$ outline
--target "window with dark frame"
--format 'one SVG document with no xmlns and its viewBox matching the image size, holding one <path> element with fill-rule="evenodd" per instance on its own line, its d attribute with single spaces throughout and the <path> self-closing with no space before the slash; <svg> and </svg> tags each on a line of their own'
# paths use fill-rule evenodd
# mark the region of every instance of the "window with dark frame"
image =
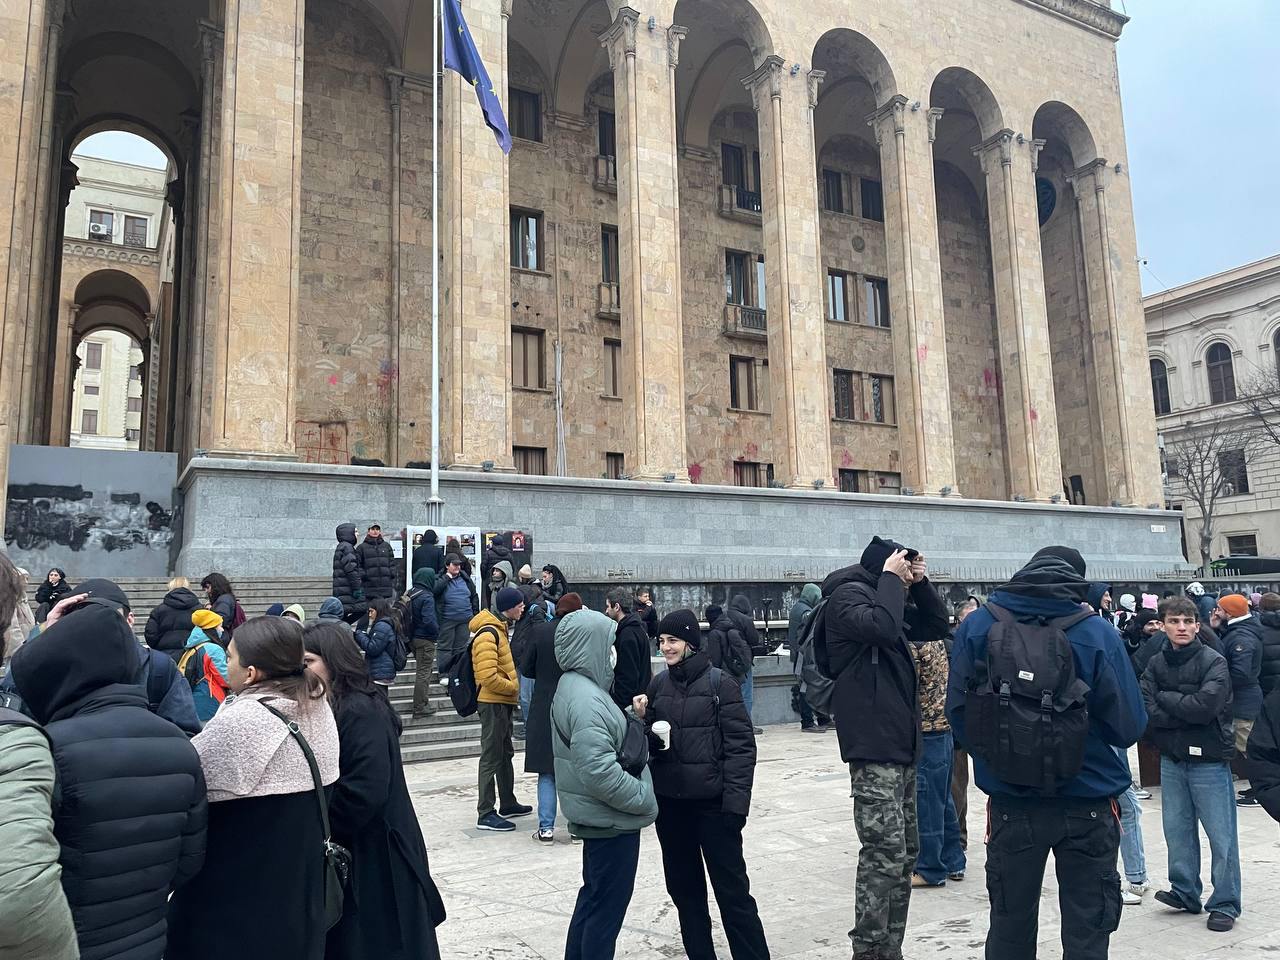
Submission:
<svg viewBox="0 0 1280 960">
<path fill-rule="evenodd" d="M 522 210 L 513 207 L 510 213 L 511 229 L 511 265 L 517 268 L 537 271 L 543 269 L 543 216 L 541 212 Z"/>
<path fill-rule="evenodd" d="M 1226 536 L 1227 544 L 1227 556 L 1244 556 L 1255 557 L 1259 556 L 1256 534 L 1244 534 L 1240 535 L 1230 535 Z"/>
<path fill-rule="evenodd" d="M 96 435 L 98 432 L 98 411 L 86 409 L 82 411 L 81 433 L 88 435 Z"/>
<path fill-rule="evenodd" d="M 1273 346 L 1273 354 L 1275 358 L 1277 377 L 1280 378 L 1280 331 L 1279 329 L 1273 339 L 1272 348 Z"/>
<path fill-rule="evenodd" d="M 827 319 L 838 322 L 849 322 L 849 305 L 848 294 L 851 284 L 851 279 L 850 275 L 842 271 L 830 269 L 827 276 Z"/>
<path fill-rule="evenodd" d="M 513 446 L 512 451 L 515 471 L 519 474 L 534 476 L 542 476 L 547 474 L 547 467 L 546 448 L 538 447 Z"/>
<path fill-rule="evenodd" d="M 617 452 L 608 452 L 605 454 L 606 466 L 606 478 L 616 480 L 623 479 L 625 472 L 625 458 L 623 453 Z"/>
<path fill-rule="evenodd" d="M 99 396 L 99 386 L 94 384 L 86 384 L 83 388 L 83 392 L 85 396 Z"/>
<path fill-rule="evenodd" d="M 1236 399 L 1236 388 L 1231 350 L 1225 343 L 1214 343 L 1206 353 L 1206 362 L 1210 391 L 1210 403 L 1215 404 L 1231 402 Z"/>
<path fill-rule="evenodd" d="M 730 356 L 730 406 L 736 410 L 761 411 L 759 392 L 757 388 L 755 361 L 750 357 Z"/>
<path fill-rule="evenodd" d="M 512 384 L 516 387 L 540 389 L 545 387 L 544 331 L 539 330 L 512 327 Z"/>
<path fill-rule="evenodd" d="M 1241 449 L 1221 451 L 1218 456 L 1219 470 L 1221 481 L 1221 495 L 1229 497 L 1250 493 L 1245 452 Z"/>
<path fill-rule="evenodd" d="M 128 377 L 130 381 L 139 381 L 141 378 L 141 374 L 140 365 L 130 365 L 129 370 Z"/>
<path fill-rule="evenodd" d="M 773 465 L 747 461 L 734 461 L 734 484 L 743 487 L 765 488 L 771 485 L 774 478 Z"/>
<path fill-rule="evenodd" d="M 509 108 L 511 112 L 510 130 L 513 137 L 536 142 L 542 142 L 541 105 L 541 98 L 539 93 L 509 87 Z"/>
<path fill-rule="evenodd" d="M 860 193 L 862 216 L 865 219 L 880 222 L 884 222 L 885 217 L 882 187 L 881 181 L 867 178 L 860 178 Z"/>
<path fill-rule="evenodd" d="M 855 402 L 856 391 L 859 379 L 854 372 L 845 370 L 835 369 L 833 373 L 834 399 L 834 415 L 837 420 L 852 420 L 857 419 L 857 406 Z"/>
<path fill-rule="evenodd" d="M 871 419 L 878 423 L 889 424 L 896 423 L 894 400 L 894 381 L 892 377 L 877 375 L 869 375 L 871 398 Z"/>
<path fill-rule="evenodd" d="M 148 222 L 146 218 L 127 215 L 124 217 L 123 240 L 125 245 L 147 247 Z"/>
<path fill-rule="evenodd" d="M 94 341 L 86 341 L 85 362 L 85 368 L 89 370 L 100 370 L 102 362 L 102 343 Z"/>
<path fill-rule="evenodd" d="M 722 142 L 722 184 L 744 189 L 748 189 L 745 156 L 745 152 L 741 146 L 734 144 Z"/>
<path fill-rule="evenodd" d="M 127 413 L 142 413 L 142 397 L 127 397 Z"/>
<path fill-rule="evenodd" d="M 616 120 L 615 115 L 612 111 L 599 110 L 598 115 L 597 131 L 598 135 L 598 155 L 608 157 L 616 157 Z"/>
<path fill-rule="evenodd" d="M 842 468 L 838 470 L 838 483 L 839 491 L 845 493 L 857 493 L 861 492 L 860 488 L 859 477 L 860 471 Z"/>
<path fill-rule="evenodd" d="M 865 304 L 864 323 L 871 326 L 886 328 L 890 327 L 889 296 L 887 279 L 871 277 L 863 277 L 863 284 Z"/>
<path fill-rule="evenodd" d="M 613 398 L 621 398 L 620 385 L 621 359 L 622 342 L 616 339 L 604 339 L 604 395 Z"/>
<path fill-rule="evenodd" d="M 1150 358 L 1150 371 L 1154 403 L 1154 411 L 1157 416 L 1168 415 L 1171 411 L 1170 396 L 1166 363 L 1158 358 Z"/>
<path fill-rule="evenodd" d="M 840 171 L 825 168 L 822 172 L 823 180 L 823 193 L 824 209 L 828 211 L 843 214 L 847 212 L 845 203 L 844 174 Z"/>
<path fill-rule="evenodd" d="M 609 225 L 602 225 L 601 229 L 602 273 L 602 282 L 616 284 L 620 282 L 619 240 L 618 227 Z"/>
<path fill-rule="evenodd" d="M 748 305 L 750 277 L 748 263 L 749 255 L 738 251 L 727 250 L 725 256 L 725 276 L 726 302 L 730 304 L 743 305 Z"/>
</svg>

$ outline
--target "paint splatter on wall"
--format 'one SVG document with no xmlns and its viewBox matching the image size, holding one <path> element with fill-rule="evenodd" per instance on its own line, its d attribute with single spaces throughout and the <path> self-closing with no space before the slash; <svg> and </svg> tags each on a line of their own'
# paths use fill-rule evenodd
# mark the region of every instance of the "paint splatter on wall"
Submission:
<svg viewBox="0 0 1280 960">
<path fill-rule="evenodd" d="M 350 457 L 348 443 L 348 426 L 346 421 L 296 421 L 295 432 L 297 452 L 300 460 L 308 463 L 331 464 L 348 464 Z"/>
</svg>

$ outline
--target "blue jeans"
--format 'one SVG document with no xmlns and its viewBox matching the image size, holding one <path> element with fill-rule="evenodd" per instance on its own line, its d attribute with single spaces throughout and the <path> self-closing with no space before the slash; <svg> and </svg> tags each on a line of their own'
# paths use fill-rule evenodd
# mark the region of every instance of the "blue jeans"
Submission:
<svg viewBox="0 0 1280 960">
<path fill-rule="evenodd" d="M 1231 772 L 1226 762 L 1208 763 L 1181 762 L 1161 757 L 1161 774 L 1163 826 L 1169 857 L 1169 876 L 1173 892 L 1195 913 L 1201 909 L 1200 848 L 1197 820 L 1203 827 L 1211 848 L 1212 895 L 1204 908 L 1238 918 L 1241 912 L 1241 880 L 1237 834 L 1237 810 Z"/>
<path fill-rule="evenodd" d="M 740 683 L 742 696 L 749 718 L 752 714 L 753 694 L 753 669 L 748 671 L 747 675 Z"/>
<path fill-rule="evenodd" d="M 525 677 L 522 674 L 519 678 L 519 690 L 520 720 L 523 723 L 527 723 L 530 707 L 531 700 L 535 683 L 534 679 Z"/>
<path fill-rule="evenodd" d="M 925 881 L 935 884 L 945 882 L 949 874 L 965 872 L 966 857 L 960 842 L 959 825 L 950 788 L 953 746 L 952 734 L 948 731 L 923 734 L 923 752 L 917 768 L 917 814 L 919 838 L 919 850 L 915 870 Z"/>
<path fill-rule="evenodd" d="M 1130 883 L 1145 885 L 1148 881 L 1142 832 L 1140 823 L 1141 807 L 1135 793 L 1135 789 L 1131 786 L 1116 799 L 1120 814 L 1121 837 L 1120 842 L 1120 853 L 1124 868 L 1125 879 Z"/>
<path fill-rule="evenodd" d="M 548 831 L 554 828 L 557 810 L 557 797 L 554 774 L 539 773 L 537 789 L 539 830 Z"/>
</svg>

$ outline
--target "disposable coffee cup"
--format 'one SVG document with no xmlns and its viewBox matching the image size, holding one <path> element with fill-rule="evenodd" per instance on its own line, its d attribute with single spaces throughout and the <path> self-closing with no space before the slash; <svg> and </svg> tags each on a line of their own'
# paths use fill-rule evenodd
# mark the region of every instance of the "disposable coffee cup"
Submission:
<svg viewBox="0 0 1280 960">
<path fill-rule="evenodd" d="M 665 750 L 669 749 L 670 743 L 671 726 L 669 722 L 665 721 L 656 721 L 652 726 L 652 731 L 660 740 L 662 745 L 660 749 Z"/>
</svg>

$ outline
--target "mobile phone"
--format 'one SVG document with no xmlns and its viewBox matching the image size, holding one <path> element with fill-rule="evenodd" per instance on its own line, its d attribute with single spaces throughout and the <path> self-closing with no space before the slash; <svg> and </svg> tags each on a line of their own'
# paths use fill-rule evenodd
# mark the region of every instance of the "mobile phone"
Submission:
<svg viewBox="0 0 1280 960">
<path fill-rule="evenodd" d="M 918 550 L 906 548 L 905 558 L 909 563 L 913 563 L 919 558 L 920 554 Z"/>
</svg>

